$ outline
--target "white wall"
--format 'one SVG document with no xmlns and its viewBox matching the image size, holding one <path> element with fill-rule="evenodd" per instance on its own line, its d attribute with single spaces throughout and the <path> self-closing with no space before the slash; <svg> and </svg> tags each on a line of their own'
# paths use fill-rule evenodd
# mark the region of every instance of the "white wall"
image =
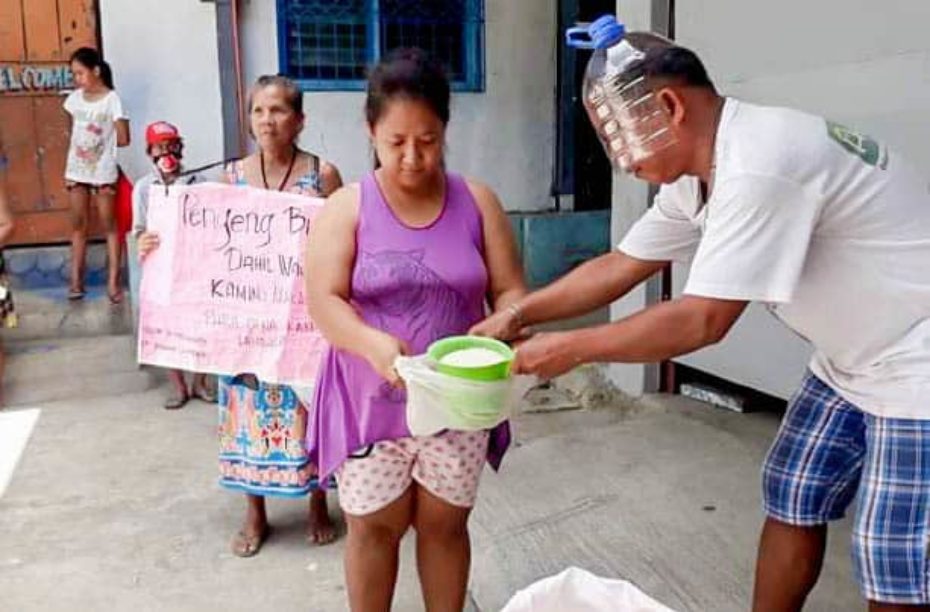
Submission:
<svg viewBox="0 0 930 612">
<path fill-rule="evenodd" d="M 550 188 L 555 131 L 556 25 L 556 0 L 486 0 L 486 92 L 455 94 L 448 140 L 450 168 L 491 184 L 509 210 L 539 210 L 551 207 Z M 107 59 L 113 64 L 117 89 L 131 114 L 134 143 L 120 154 L 125 169 L 134 178 L 148 171 L 142 140 L 145 124 L 161 118 L 178 124 L 186 138 L 186 161 L 190 166 L 222 159 L 222 124 L 214 4 L 188 0 L 101 0 L 102 36 Z M 370 156 L 362 112 L 364 96 L 361 92 L 311 92 L 304 98 L 309 122 L 300 144 L 336 163 L 347 180 L 356 180 L 370 169 Z M 271 0 L 253 0 L 242 3 L 241 38 L 246 87 L 260 74 L 278 72 L 276 3 Z"/>
<path fill-rule="evenodd" d="M 478 93 L 456 93 L 453 98 L 452 117 L 447 136 L 449 169 L 480 179 L 495 189 L 509 210 L 538 210 L 551 207 L 549 192 L 552 171 L 555 125 L 556 29 L 556 0 L 486 0 L 486 91 Z M 364 94 L 360 92 L 312 92 L 305 94 L 305 108 L 309 120 L 300 144 L 337 164 L 346 180 L 357 180 L 372 167 L 363 117 Z M 242 42 L 246 82 L 251 83 L 259 74 L 278 72 L 277 24 L 274 1 L 254 0 L 242 6 Z"/>
<path fill-rule="evenodd" d="M 727 94 L 762 103 L 796 107 L 862 128 L 909 156 L 914 161 L 930 172 L 930 121 L 926 120 L 930 101 L 930 41 L 925 28 L 930 19 L 930 3 L 907 0 L 886 0 L 880 4 L 865 0 L 783 0 L 777 3 L 750 3 L 739 0 L 717 0 L 711 3 L 677 3 L 678 42 L 697 49 L 717 82 Z"/>
<path fill-rule="evenodd" d="M 611 225 L 611 236 L 613 244 L 618 244 L 635 221 L 646 211 L 649 201 L 649 189 L 648 184 L 618 173 L 614 173 Z M 625 392 L 636 395 L 653 390 L 651 381 L 647 380 L 648 368 L 641 364 L 612 364 L 607 367 L 607 373 L 612 383 Z M 648 30 L 652 29 L 651 16 L 651 0 L 617 0 L 617 14 L 629 30 Z M 647 305 L 647 293 L 643 285 L 611 306 L 611 320 L 617 320 L 635 313 Z"/>
<path fill-rule="evenodd" d="M 930 105 L 930 40 L 926 35 L 926 24 L 930 22 L 930 3 L 905 0 L 887 0 L 880 4 L 865 0 L 783 0 L 779 2 L 746 2 L 742 0 L 717 0 L 713 2 L 679 2 L 676 17 L 678 42 L 697 50 L 723 93 L 763 104 L 791 106 L 830 117 L 863 130 L 901 151 L 930 174 L 930 126 L 927 116 Z M 722 344 L 680 361 L 718 375 L 787 398 L 802 374 L 810 348 L 761 309 L 756 307 L 741 320 L 738 326 Z M 677 269 L 676 286 L 684 282 L 684 269 Z"/>
<path fill-rule="evenodd" d="M 121 165 L 133 180 L 149 171 L 149 163 L 144 150 L 144 127 L 154 120 L 167 120 L 177 125 L 185 138 L 185 160 L 189 167 L 222 159 L 222 127 L 214 4 L 188 0 L 100 0 L 100 9 L 104 57 L 112 64 L 116 88 L 131 118 L 132 144 L 120 152 Z"/>
</svg>

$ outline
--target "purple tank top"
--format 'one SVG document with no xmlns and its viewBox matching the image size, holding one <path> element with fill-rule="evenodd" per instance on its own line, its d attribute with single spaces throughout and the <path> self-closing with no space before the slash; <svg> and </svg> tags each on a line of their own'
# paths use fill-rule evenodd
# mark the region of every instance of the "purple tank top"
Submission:
<svg viewBox="0 0 930 612">
<path fill-rule="evenodd" d="M 398 219 L 386 202 L 372 172 L 362 180 L 358 226 L 356 232 L 356 257 L 352 277 L 351 298 L 366 323 L 406 341 L 413 354 L 423 353 L 432 342 L 446 336 L 462 334 L 484 317 L 488 282 L 481 214 L 466 183 L 459 175 L 447 174 L 445 203 L 437 220 L 425 228 L 411 228 Z M 310 459 L 318 466 L 322 483 L 349 455 L 376 442 L 411 436 L 405 417 L 406 394 L 386 383 L 363 358 L 332 348 L 325 354 L 318 376 L 307 435 Z M 496 469 L 509 442 L 509 428 L 505 422 L 492 433 L 488 460 Z"/>
</svg>

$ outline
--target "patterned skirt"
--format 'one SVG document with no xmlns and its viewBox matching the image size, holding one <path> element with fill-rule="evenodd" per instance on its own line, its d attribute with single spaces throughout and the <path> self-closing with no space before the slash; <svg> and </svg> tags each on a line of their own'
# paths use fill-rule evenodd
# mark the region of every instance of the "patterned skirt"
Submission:
<svg viewBox="0 0 930 612">
<path fill-rule="evenodd" d="M 292 387 L 259 382 L 254 389 L 244 383 L 240 377 L 220 377 L 218 405 L 219 406 L 220 482 L 224 487 L 255 495 L 293 497 L 304 496 L 317 487 L 317 469 L 309 462 L 305 444 L 307 413 L 305 408 Z"/>
</svg>

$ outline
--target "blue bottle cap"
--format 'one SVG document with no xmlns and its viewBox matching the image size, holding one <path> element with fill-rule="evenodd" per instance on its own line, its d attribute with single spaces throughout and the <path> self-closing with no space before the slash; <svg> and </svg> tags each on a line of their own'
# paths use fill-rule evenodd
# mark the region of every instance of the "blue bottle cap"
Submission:
<svg viewBox="0 0 930 612">
<path fill-rule="evenodd" d="M 586 26 L 578 26 L 570 28 L 566 31 L 566 42 L 570 47 L 584 49 L 608 49 L 622 40 L 625 34 L 625 28 L 623 24 L 617 21 L 616 16 L 608 14 L 601 17 Z"/>
</svg>

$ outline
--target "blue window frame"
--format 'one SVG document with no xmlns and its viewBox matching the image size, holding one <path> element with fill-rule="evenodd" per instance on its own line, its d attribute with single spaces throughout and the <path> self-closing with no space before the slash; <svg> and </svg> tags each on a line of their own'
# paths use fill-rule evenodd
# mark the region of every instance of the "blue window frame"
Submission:
<svg viewBox="0 0 930 612">
<path fill-rule="evenodd" d="M 419 47 L 431 53 L 445 64 L 455 91 L 484 91 L 484 0 L 277 0 L 279 61 L 281 72 L 296 80 L 304 90 L 359 90 L 364 88 L 366 69 L 384 54 L 397 47 Z"/>
</svg>

